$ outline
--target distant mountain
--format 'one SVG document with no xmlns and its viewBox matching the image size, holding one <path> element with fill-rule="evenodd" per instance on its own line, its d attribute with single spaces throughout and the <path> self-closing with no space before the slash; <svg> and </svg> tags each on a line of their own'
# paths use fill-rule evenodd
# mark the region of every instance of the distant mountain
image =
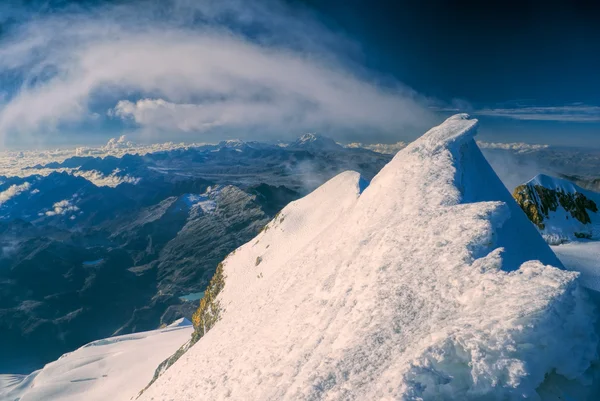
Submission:
<svg viewBox="0 0 600 401">
<path fill-rule="evenodd" d="M 560 177 L 567 180 L 572 182 L 581 187 L 587 190 L 595 192 L 600 192 L 600 178 L 596 177 L 561 174 Z"/>
<path fill-rule="evenodd" d="M 288 149 L 301 149 L 314 151 L 321 152 L 342 151 L 344 148 L 332 139 L 318 134 L 312 133 L 308 133 L 303 135 L 294 142 L 288 145 Z"/>
<path fill-rule="evenodd" d="M 597 210 L 600 205 L 600 194 L 586 190 L 567 180 L 543 175 L 538 175 L 526 183 L 515 188 L 513 195 L 525 213 L 540 231 L 547 241 L 554 244 L 576 239 L 600 239 L 600 215 Z"/>
</svg>

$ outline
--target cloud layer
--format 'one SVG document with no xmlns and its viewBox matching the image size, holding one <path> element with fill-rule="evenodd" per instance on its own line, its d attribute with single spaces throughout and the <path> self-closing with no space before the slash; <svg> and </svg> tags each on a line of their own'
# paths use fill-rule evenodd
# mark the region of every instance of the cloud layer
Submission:
<svg viewBox="0 0 600 401">
<path fill-rule="evenodd" d="M 538 107 L 532 106 L 509 108 L 498 108 L 477 110 L 473 113 L 476 115 L 507 118 L 519 120 L 544 121 L 581 122 L 600 122 L 600 107 L 596 106 L 580 105 L 567 105 L 569 106 L 546 107 Z"/>
<path fill-rule="evenodd" d="M 348 43 L 307 17 L 299 20 L 298 13 L 292 14 L 278 3 L 270 3 L 268 7 L 234 1 L 196 2 L 180 1 L 145 3 L 145 7 L 122 6 L 64 13 L 24 23 L 0 48 L 0 71 L 19 78 L 20 86 L 4 96 L 5 102 L 0 107 L 0 133 L 46 132 L 68 125 L 84 125 L 108 117 L 153 130 L 194 132 L 254 128 L 273 131 L 298 131 L 308 129 L 346 129 L 396 132 L 409 126 L 422 130 L 436 119 L 424 105 L 426 101 L 399 83 L 383 87 L 369 74 L 348 61 Z"/>
</svg>

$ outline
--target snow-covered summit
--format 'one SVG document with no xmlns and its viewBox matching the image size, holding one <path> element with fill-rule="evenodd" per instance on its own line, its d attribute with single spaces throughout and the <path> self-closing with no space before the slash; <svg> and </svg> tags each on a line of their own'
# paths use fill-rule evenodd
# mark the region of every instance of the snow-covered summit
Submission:
<svg viewBox="0 0 600 401">
<path fill-rule="evenodd" d="M 577 274 L 560 269 L 560 263 L 516 204 L 483 157 L 473 139 L 477 123 L 464 114 L 451 117 L 403 150 L 367 185 L 356 172 L 342 173 L 309 195 L 288 205 L 259 235 L 223 261 L 224 287 L 210 303 L 211 317 L 218 317 L 215 325 L 144 393 L 141 399 L 323 400 L 391 400 L 476 399 L 569 398 L 571 389 L 562 385 L 580 380 L 597 356 L 593 312 L 577 281 Z"/>
<path fill-rule="evenodd" d="M 239 139 L 229 139 L 219 142 L 217 145 L 218 148 L 224 148 L 241 149 L 247 146 L 246 142 L 243 141 Z"/>
<path fill-rule="evenodd" d="M 295 141 L 288 146 L 288 148 L 293 149 L 305 149 L 315 151 L 336 151 L 344 148 L 332 139 L 315 133 L 306 133 L 300 137 Z"/>
<path fill-rule="evenodd" d="M 600 204 L 600 194 L 586 190 L 567 180 L 540 174 L 529 181 L 515 188 L 513 195 L 525 213 L 550 243 L 560 243 L 566 241 L 583 238 L 590 239 L 600 239 L 600 216 L 597 211 Z"/>
</svg>

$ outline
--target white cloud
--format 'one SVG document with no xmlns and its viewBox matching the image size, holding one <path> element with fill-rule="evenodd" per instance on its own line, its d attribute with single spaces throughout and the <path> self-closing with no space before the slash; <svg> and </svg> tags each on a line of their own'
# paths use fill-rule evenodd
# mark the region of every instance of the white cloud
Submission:
<svg viewBox="0 0 600 401">
<path fill-rule="evenodd" d="M 529 144 L 520 142 L 512 143 L 494 143 L 477 141 L 478 146 L 482 149 L 496 149 L 507 150 L 519 153 L 523 153 L 545 149 L 550 146 L 546 144 Z M 345 145 L 348 148 L 361 148 L 371 150 L 378 153 L 387 154 L 394 154 L 408 145 L 408 143 L 406 142 L 401 141 L 393 144 L 383 144 L 379 143 L 369 144 L 360 143 L 356 142 Z"/>
<path fill-rule="evenodd" d="M 529 144 L 520 142 L 514 143 L 497 143 L 485 142 L 477 141 L 478 146 L 483 149 L 498 149 L 515 151 L 521 153 L 545 149 L 550 146 L 546 144 Z"/>
<path fill-rule="evenodd" d="M 45 215 L 50 216 L 60 215 L 64 215 L 75 212 L 79 211 L 79 207 L 72 204 L 71 200 L 63 200 L 53 204 L 52 209 L 45 212 Z"/>
<path fill-rule="evenodd" d="M 42 150 L 16 151 L 0 151 L 0 176 L 15 177 L 26 177 L 34 175 L 46 176 L 54 172 L 65 172 L 72 174 L 85 173 L 73 168 L 33 168 L 38 166 L 42 166 L 52 162 L 61 162 L 73 156 L 90 156 L 103 158 L 107 156 L 121 157 L 126 154 L 133 154 L 142 155 L 155 152 L 166 151 L 206 145 L 205 143 L 177 143 L 169 142 L 153 144 L 137 144 L 126 140 L 125 135 L 118 138 L 111 138 L 105 146 L 93 147 L 84 147 Z M 138 180 L 134 177 L 128 177 L 125 182 L 132 182 L 129 180 Z M 93 178 L 98 176 L 91 175 L 88 177 Z"/>
<path fill-rule="evenodd" d="M 140 181 L 140 178 L 129 176 L 131 175 L 119 175 L 119 169 L 115 169 L 110 175 L 105 175 L 101 172 L 94 170 L 86 171 L 76 170 L 70 173 L 76 176 L 82 177 L 93 183 L 95 185 L 99 187 L 102 186 L 115 187 L 123 183 L 136 184 Z"/>
<path fill-rule="evenodd" d="M 509 108 L 495 108 L 478 110 L 471 113 L 476 115 L 498 117 L 522 120 L 549 121 L 578 122 L 600 122 L 600 107 L 596 106 L 581 105 L 572 105 L 552 107 L 537 107 L 533 106 Z"/>
<path fill-rule="evenodd" d="M 375 144 L 367 144 L 355 142 L 349 144 L 345 146 L 348 148 L 361 148 L 370 150 L 378 153 L 387 154 L 394 154 L 407 146 L 407 142 L 401 141 L 396 143 L 390 144 L 383 144 L 379 143 Z"/>
<path fill-rule="evenodd" d="M 310 20 L 300 21 L 282 11 L 276 12 L 243 2 L 227 1 L 191 2 L 177 1 L 162 9 L 170 10 L 162 20 L 155 20 L 153 7 L 146 13 L 123 6 L 115 7 L 91 15 L 73 14 L 36 20 L 23 27 L 19 35 L 0 47 L 0 70 L 25 71 L 25 83 L 18 92 L 9 98 L 0 111 L 0 133 L 40 131 L 66 123 L 78 123 L 92 118 L 96 110 L 90 110 L 90 104 L 99 99 L 113 102 L 110 113 L 114 117 L 129 118 L 142 127 L 155 130 L 202 131 L 213 127 L 236 128 L 258 128 L 277 131 L 327 127 L 396 131 L 403 128 L 428 126 L 435 119 L 415 93 L 399 84 L 394 88 L 382 87 L 335 56 L 338 46 L 347 44 Z M 234 20 L 233 25 L 259 23 L 266 33 L 250 39 L 232 28 L 215 23 L 223 14 Z M 207 22 L 200 27 L 189 22 L 199 15 Z"/>
<path fill-rule="evenodd" d="M 31 184 L 27 182 L 24 183 L 19 185 L 12 185 L 7 189 L 4 191 L 0 192 L 0 206 L 10 199 L 24 192 L 29 190 L 31 186 Z"/>
</svg>

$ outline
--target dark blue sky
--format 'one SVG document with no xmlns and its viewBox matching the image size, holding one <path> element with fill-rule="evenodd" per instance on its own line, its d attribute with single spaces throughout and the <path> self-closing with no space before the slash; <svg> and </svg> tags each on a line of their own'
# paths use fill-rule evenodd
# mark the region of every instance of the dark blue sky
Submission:
<svg viewBox="0 0 600 401">
<path fill-rule="evenodd" d="M 290 137 L 312 127 L 339 140 L 388 141 L 413 139 L 424 127 L 403 128 L 386 118 L 395 105 L 406 110 L 397 119 L 411 120 L 411 105 L 405 90 L 389 100 L 386 87 L 393 92 L 400 82 L 414 91 L 421 108 L 428 108 L 438 117 L 426 120 L 428 125 L 454 112 L 469 112 L 481 120 L 480 138 L 487 141 L 545 143 L 560 145 L 600 147 L 600 2 L 572 1 L 496 1 L 286 0 L 284 9 L 278 0 L 265 0 L 266 8 L 236 0 L 217 2 L 217 13 L 199 6 L 201 18 L 181 19 L 168 4 L 186 4 L 186 1 L 10 0 L 0 5 L 0 41 L 0 50 L 20 51 L 17 33 L 26 26 L 23 42 L 37 43 L 43 35 L 36 25 L 57 30 L 59 38 L 43 47 L 27 49 L 27 61 L 18 68 L 0 64 L 0 131 L 6 145 L 17 144 L 25 137 L 39 143 L 103 142 L 106 137 L 135 132 L 136 126 L 144 129 L 146 140 L 162 139 L 166 131 L 172 140 L 213 140 L 225 136 L 257 136 L 271 129 L 270 140 L 278 135 Z M 252 128 L 243 124 L 251 113 L 269 115 L 268 109 L 255 113 L 275 84 L 278 92 L 296 94 L 303 91 L 302 84 L 284 81 L 310 81 L 312 64 L 305 65 L 297 78 L 274 70 L 274 79 L 243 87 L 243 104 L 232 103 L 240 117 L 230 126 L 219 123 L 231 113 L 227 102 L 216 101 L 217 124 L 194 117 L 196 108 L 206 104 L 206 84 L 201 82 L 175 94 L 176 84 L 168 69 L 142 82 L 104 65 L 79 79 L 76 73 L 82 65 L 69 63 L 85 56 L 86 44 L 79 48 L 87 23 L 72 24 L 80 30 L 59 36 L 72 27 L 52 28 L 51 23 L 60 26 L 60 17 L 76 11 L 75 22 L 89 18 L 90 24 L 102 36 L 113 15 L 121 33 L 102 42 L 128 54 L 121 41 L 147 31 L 147 38 L 160 38 L 163 27 L 172 33 L 183 27 L 190 32 L 184 39 L 203 41 L 206 37 L 196 27 L 208 23 L 213 35 L 222 26 L 268 49 L 253 62 L 264 56 L 281 59 L 279 51 L 290 48 L 299 53 L 319 57 L 330 52 L 359 78 L 338 91 L 339 70 L 325 71 L 320 86 L 327 86 L 327 73 L 331 76 L 332 86 L 287 106 L 288 96 L 271 100 L 274 106 L 284 105 L 273 118 L 278 122 L 270 125 L 268 119 L 253 122 Z M 362 117 L 359 112 L 365 108 L 352 85 L 375 82 L 369 109 Z M 243 68 L 232 72 L 232 80 L 224 80 L 224 87 L 247 78 Z M 175 43 L 154 49 L 152 63 L 161 64 L 161 55 Z M 229 99 L 240 94 L 224 91 L 209 99 Z M 31 99 L 50 93 L 48 103 L 36 104 Z M 201 55 L 214 48 L 200 48 L 195 63 L 205 63 Z M 82 89 L 76 84 L 91 79 L 89 88 Z M 73 42 L 73 52 L 61 54 Z M 341 94 L 341 101 L 348 97 L 347 105 L 334 99 Z M 72 98 L 62 99 L 62 93 L 73 93 Z M 331 104 L 321 103 L 321 99 L 333 99 Z M 185 130 L 176 124 L 184 119 Z M 146 99 L 151 101 L 141 105 L 135 102 Z M 175 122 L 172 130 L 164 122 Z M 99 44 L 87 37 L 90 46 Z M 65 57 L 55 60 L 54 53 Z"/>
<path fill-rule="evenodd" d="M 446 100 L 463 99 L 479 104 L 495 106 L 500 103 L 520 101 L 526 103 L 561 104 L 578 102 L 597 104 L 600 100 L 600 2 L 566 1 L 453 1 L 449 0 L 427 1 L 403 1 L 316 0 L 302 2 L 315 10 L 326 21 L 361 43 L 364 54 L 364 62 L 368 67 L 392 74 L 421 93 Z"/>
<path fill-rule="evenodd" d="M 600 147 L 600 108 L 585 109 L 585 106 L 600 106 L 600 2 L 574 0 L 570 1 L 470 1 L 458 0 L 416 1 L 364 1 L 307 0 L 297 2 L 308 6 L 328 24 L 343 32 L 361 44 L 363 62 L 368 67 L 393 76 L 422 94 L 444 101 L 459 109 L 472 112 L 483 108 L 508 110 L 504 117 L 489 115 L 478 116 L 482 123 L 479 135 L 485 140 L 538 142 L 564 145 Z M 532 106 L 548 107 L 542 113 L 545 118 L 529 115 L 527 120 L 505 117 L 513 110 Z M 583 113 L 578 117 L 569 112 L 565 113 L 559 108 L 573 105 L 580 106 Z M 556 118 L 547 118 L 550 113 Z"/>
</svg>

